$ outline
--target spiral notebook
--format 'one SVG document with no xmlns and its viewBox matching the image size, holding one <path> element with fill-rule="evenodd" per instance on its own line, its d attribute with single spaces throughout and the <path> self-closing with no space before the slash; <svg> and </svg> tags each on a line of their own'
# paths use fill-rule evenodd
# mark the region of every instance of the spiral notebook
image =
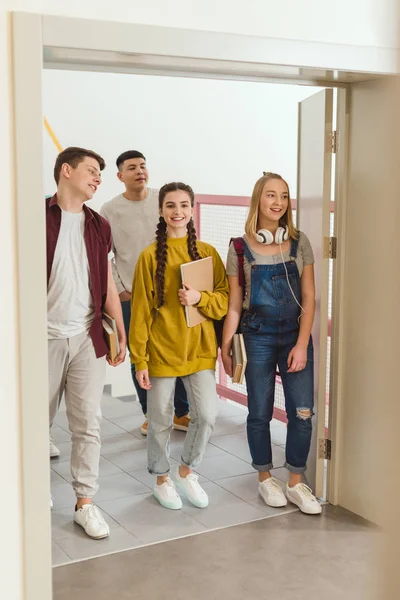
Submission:
<svg viewBox="0 0 400 600">
<path fill-rule="evenodd" d="M 191 286 L 195 289 L 201 292 L 206 291 L 213 291 L 214 286 L 213 260 L 211 256 L 203 259 L 182 264 L 180 267 L 181 272 L 182 284 L 187 284 Z M 189 328 L 199 324 L 207 319 L 201 312 L 199 309 L 194 306 L 185 306 L 186 321 Z"/>
</svg>

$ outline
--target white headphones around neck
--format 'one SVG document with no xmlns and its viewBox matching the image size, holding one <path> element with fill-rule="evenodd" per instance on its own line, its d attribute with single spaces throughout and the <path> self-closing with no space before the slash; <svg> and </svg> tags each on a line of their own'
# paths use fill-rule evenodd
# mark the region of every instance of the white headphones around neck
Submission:
<svg viewBox="0 0 400 600">
<path fill-rule="evenodd" d="M 266 229 L 262 229 L 257 232 L 255 236 L 257 241 L 262 244 L 269 245 L 275 241 L 276 244 L 281 244 L 289 238 L 289 234 L 288 227 L 282 228 L 284 227 L 278 227 L 274 237 L 270 231 Z"/>
</svg>

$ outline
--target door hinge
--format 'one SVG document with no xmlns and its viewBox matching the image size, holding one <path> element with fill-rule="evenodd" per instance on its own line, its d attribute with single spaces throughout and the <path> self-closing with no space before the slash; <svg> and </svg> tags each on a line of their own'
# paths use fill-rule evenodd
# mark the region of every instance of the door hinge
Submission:
<svg viewBox="0 0 400 600">
<path fill-rule="evenodd" d="M 338 145 L 338 132 L 335 130 L 328 134 L 327 136 L 326 149 L 328 153 L 333 153 L 333 154 L 337 153 Z"/>
<path fill-rule="evenodd" d="M 318 456 L 320 459 L 324 459 L 331 460 L 331 440 L 326 438 L 320 438 L 319 441 L 319 447 Z"/>
<path fill-rule="evenodd" d="M 337 255 L 337 238 L 335 237 L 324 237 L 324 251 L 323 255 L 325 259 L 326 258 L 336 259 Z"/>
</svg>

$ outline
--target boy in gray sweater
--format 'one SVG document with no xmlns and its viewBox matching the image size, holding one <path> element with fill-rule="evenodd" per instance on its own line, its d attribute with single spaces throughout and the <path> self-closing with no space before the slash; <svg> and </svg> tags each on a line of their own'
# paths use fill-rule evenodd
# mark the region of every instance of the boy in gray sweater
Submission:
<svg viewBox="0 0 400 600">
<path fill-rule="evenodd" d="M 123 153 L 118 157 L 116 162 L 118 170 L 117 177 L 125 185 L 125 191 L 102 206 L 100 213 L 110 224 L 112 234 L 114 258 L 112 262 L 113 274 L 121 302 L 127 338 L 129 339 L 129 328 L 131 313 L 131 293 L 133 276 L 136 263 L 141 252 L 154 241 L 157 224 L 159 219 L 158 200 L 158 190 L 147 187 L 148 173 L 145 156 L 136 150 L 131 150 Z M 175 405 L 174 428 L 186 432 L 189 424 L 189 408 L 186 391 L 182 382 L 178 377 L 175 392 Z M 147 415 L 147 392 L 139 386 L 135 376 L 135 369 L 132 363 L 131 369 L 132 378 L 144 415 Z M 141 427 L 142 434 L 147 435 L 148 424 L 146 419 Z"/>
</svg>

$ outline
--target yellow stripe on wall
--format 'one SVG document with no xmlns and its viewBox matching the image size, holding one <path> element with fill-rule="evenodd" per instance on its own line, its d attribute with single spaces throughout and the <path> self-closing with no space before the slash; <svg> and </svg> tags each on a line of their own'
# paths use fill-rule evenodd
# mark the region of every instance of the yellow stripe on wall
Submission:
<svg viewBox="0 0 400 600">
<path fill-rule="evenodd" d="M 63 149 L 52 129 L 45 116 L 44 118 L 44 124 L 47 131 L 58 151 L 58 152 L 62 152 Z"/>
</svg>

